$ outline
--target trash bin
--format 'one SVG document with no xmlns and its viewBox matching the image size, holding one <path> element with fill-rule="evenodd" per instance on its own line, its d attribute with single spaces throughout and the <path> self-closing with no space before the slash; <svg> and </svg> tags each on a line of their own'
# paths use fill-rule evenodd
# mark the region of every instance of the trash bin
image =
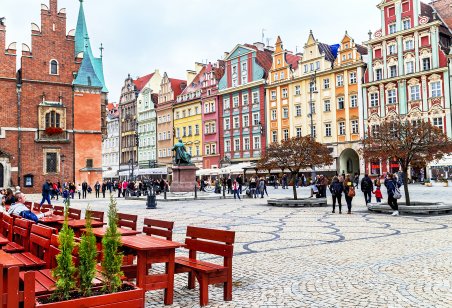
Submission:
<svg viewBox="0 0 452 308">
<path fill-rule="evenodd" d="M 155 194 L 148 194 L 147 199 L 147 209 L 156 209 L 156 198 Z"/>
</svg>

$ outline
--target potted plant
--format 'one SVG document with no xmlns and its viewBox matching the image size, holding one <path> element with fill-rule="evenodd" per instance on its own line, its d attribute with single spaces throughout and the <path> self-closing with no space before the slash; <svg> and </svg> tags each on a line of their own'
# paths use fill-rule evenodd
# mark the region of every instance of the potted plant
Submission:
<svg viewBox="0 0 452 308">
<path fill-rule="evenodd" d="M 144 307 L 144 291 L 136 286 L 120 281 L 122 274 L 120 269 L 122 261 L 122 255 L 119 251 L 121 244 L 116 224 L 117 216 L 116 202 L 111 194 L 108 216 L 109 223 L 106 234 L 102 242 L 103 247 L 102 273 L 104 285 L 99 287 L 93 287 L 92 282 L 95 275 L 97 254 L 95 238 L 92 232 L 90 214 L 86 216 L 87 221 L 86 232 L 82 237 L 79 247 L 79 265 L 77 269 L 74 265 L 72 255 L 75 245 L 73 232 L 67 225 L 68 200 L 66 204 L 65 219 L 62 229 L 59 234 L 59 246 L 61 251 L 57 258 L 57 267 L 53 272 L 57 280 L 55 294 L 37 297 L 36 307 L 50 308 L 97 307 L 105 308 L 122 306 L 139 307 Z"/>
<path fill-rule="evenodd" d="M 59 127 L 48 127 L 45 129 L 45 133 L 48 135 L 57 135 L 63 133 L 63 129 Z"/>
</svg>

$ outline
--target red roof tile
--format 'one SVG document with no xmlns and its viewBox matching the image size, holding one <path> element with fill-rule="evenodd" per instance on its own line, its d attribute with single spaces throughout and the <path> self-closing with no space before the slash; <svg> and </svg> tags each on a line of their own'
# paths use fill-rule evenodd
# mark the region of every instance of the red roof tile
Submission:
<svg viewBox="0 0 452 308">
<path fill-rule="evenodd" d="M 259 50 L 255 45 L 247 44 L 243 45 L 256 51 L 256 60 L 259 65 L 263 68 L 265 73 L 264 77 L 265 79 L 267 75 L 269 70 L 271 69 L 272 65 L 273 58 L 272 57 L 273 52 L 267 49 L 264 49 L 264 51 Z"/>
<path fill-rule="evenodd" d="M 297 55 L 295 55 L 287 53 L 286 56 L 286 62 L 290 65 L 291 65 L 293 70 L 297 69 L 298 65 L 298 62 L 301 58 L 301 56 Z"/>
<path fill-rule="evenodd" d="M 136 79 L 135 81 L 134 79 L 134 83 L 138 91 L 141 91 L 148 82 L 153 76 L 154 74 L 152 73 Z"/>
<path fill-rule="evenodd" d="M 452 9 L 450 0 L 437 0 L 431 3 L 431 4 L 435 9 L 440 17 L 450 30 L 452 30 Z"/>
<path fill-rule="evenodd" d="M 176 99 L 177 96 L 180 95 L 185 88 L 188 81 L 184 80 L 170 78 L 171 86 L 172 89 L 174 93 L 174 98 Z"/>
<path fill-rule="evenodd" d="M 182 95 L 198 91 L 199 90 L 202 88 L 202 83 L 204 74 L 206 70 L 206 69 L 205 65 L 201 70 L 195 77 L 190 85 L 186 85 L 188 86 L 182 91 L 181 95 Z"/>
</svg>

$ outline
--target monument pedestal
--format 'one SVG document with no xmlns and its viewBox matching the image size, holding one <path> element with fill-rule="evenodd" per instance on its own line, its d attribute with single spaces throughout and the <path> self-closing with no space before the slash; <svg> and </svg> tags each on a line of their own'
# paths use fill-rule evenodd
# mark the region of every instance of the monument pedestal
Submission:
<svg viewBox="0 0 452 308">
<path fill-rule="evenodd" d="M 196 183 L 196 172 L 199 168 L 193 165 L 172 165 L 172 183 L 170 189 L 171 192 L 189 192 L 193 191 Z"/>
</svg>

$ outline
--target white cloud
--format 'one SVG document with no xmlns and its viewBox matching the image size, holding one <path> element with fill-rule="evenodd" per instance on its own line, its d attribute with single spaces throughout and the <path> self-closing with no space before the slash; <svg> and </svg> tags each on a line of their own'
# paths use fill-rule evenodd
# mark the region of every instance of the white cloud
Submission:
<svg viewBox="0 0 452 308">
<path fill-rule="evenodd" d="M 320 41 L 331 44 L 339 42 L 346 30 L 358 42 L 366 41 L 368 30 L 374 31 L 380 28 L 380 14 L 376 6 L 379 1 L 345 0 L 318 0 L 314 1 L 296 0 L 168 0 L 84 0 L 85 15 L 94 53 L 99 54 L 97 48 L 102 41 L 105 48 L 104 54 L 105 78 L 110 92 L 109 101 L 118 101 L 121 86 L 128 73 L 135 77 L 149 73 L 157 68 L 175 78 L 185 78 L 185 70 L 194 68 L 194 62 L 213 61 L 222 57 L 224 51 L 230 51 L 237 43 L 252 43 L 261 40 L 261 30 L 266 29 L 265 34 L 273 46 L 276 38 L 280 34 L 286 49 L 301 51 L 312 28 L 315 36 Z M 40 24 L 40 0 L 0 0 L 1 17 L 6 16 L 7 34 L 7 44 L 13 41 L 30 44 L 31 40 L 31 21 Z M 78 12 L 79 2 L 75 0 L 59 0 L 59 8 L 67 7 L 67 30 L 75 28 Z"/>
</svg>

